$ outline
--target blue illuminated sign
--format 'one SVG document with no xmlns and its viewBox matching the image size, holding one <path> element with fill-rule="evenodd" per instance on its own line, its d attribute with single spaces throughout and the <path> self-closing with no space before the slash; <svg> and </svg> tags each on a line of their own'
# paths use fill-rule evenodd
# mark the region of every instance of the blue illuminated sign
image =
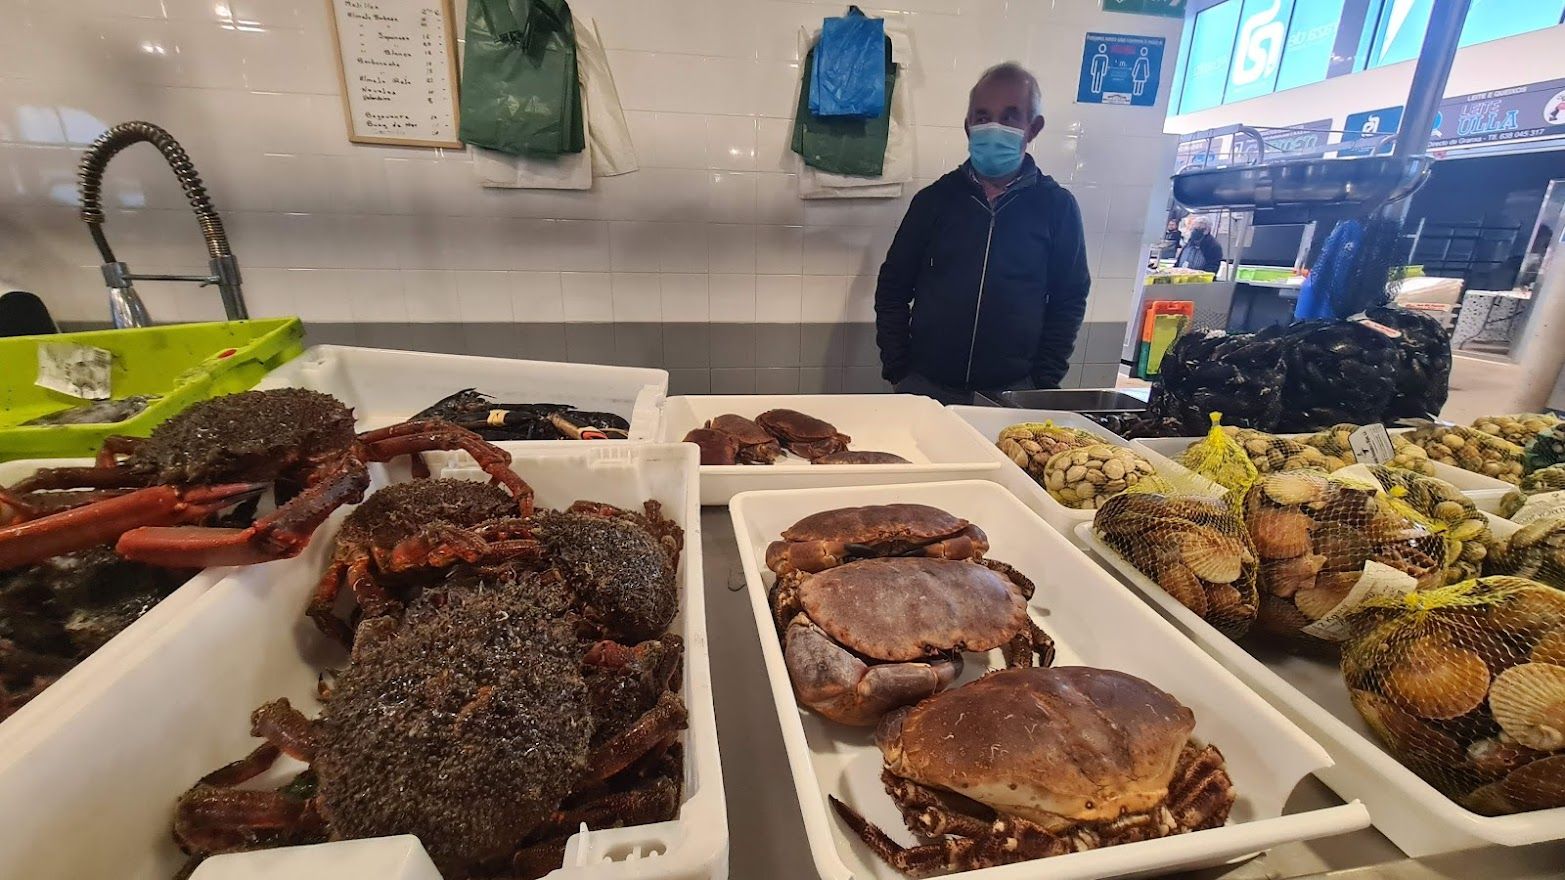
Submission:
<svg viewBox="0 0 1565 880">
<path fill-rule="evenodd" d="M 1157 100 L 1165 39 L 1161 37 L 1119 34 L 1087 33 L 1085 40 L 1077 94 L 1077 103 L 1137 106 L 1154 106 Z"/>
<path fill-rule="evenodd" d="M 1279 71 L 1276 79 L 1275 90 L 1280 91 L 1321 81 L 1327 77 L 1345 0 L 1309 0 L 1295 5 Z"/>
<path fill-rule="evenodd" d="M 1236 0 L 1230 1 L 1197 14 L 1192 31 L 1180 112 L 1186 113 L 1218 106 L 1222 103 L 1242 4 Z"/>
<path fill-rule="evenodd" d="M 1561 0 L 1472 0 L 1460 41 L 1460 46 L 1466 46 L 1537 30 L 1560 23 L 1562 9 L 1565 5 Z"/>
<path fill-rule="evenodd" d="M 1293 11 L 1294 0 L 1244 0 L 1223 103 L 1230 103 L 1269 94 L 1273 91 L 1285 46 L 1289 19 Z"/>
<path fill-rule="evenodd" d="M 1382 8 L 1366 67 L 1372 68 L 1393 64 L 1414 59 L 1419 55 L 1433 6 L 1433 0 L 1387 0 Z"/>
</svg>

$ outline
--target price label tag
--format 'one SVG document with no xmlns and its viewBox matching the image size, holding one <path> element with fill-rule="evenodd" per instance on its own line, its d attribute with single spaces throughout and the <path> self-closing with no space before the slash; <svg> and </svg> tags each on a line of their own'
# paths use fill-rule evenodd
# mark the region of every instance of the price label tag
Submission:
<svg viewBox="0 0 1565 880">
<path fill-rule="evenodd" d="M 112 352 L 104 349 L 69 343 L 40 343 L 37 348 L 38 363 L 36 384 L 41 387 L 76 397 L 91 400 L 108 399 L 111 395 Z"/>
<path fill-rule="evenodd" d="M 1417 585 L 1417 580 L 1407 573 L 1375 561 L 1368 561 L 1365 565 L 1363 574 L 1343 600 L 1320 619 L 1300 631 L 1306 634 L 1329 641 L 1344 641 L 1350 633 L 1348 618 L 1351 612 L 1368 599 L 1386 596 L 1399 597 L 1413 592 Z"/>
<path fill-rule="evenodd" d="M 1392 460 L 1395 456 L 1395 451 L 1388 433 L 1383 424 L 1371 424 L 1360 427 L 1349 435 L 1350 445 L 1359 463 L 1374 464 L 1383 464 Z"/>
<path fill-rule="evenodd" d="M 1556 518 L 1565 518 L 1565 490 L 1532 495 L 1517 512 L 1511 516 L 1511 520 L 1519 525 L 1526 525 L 1541 519 Z"/>
</svg>

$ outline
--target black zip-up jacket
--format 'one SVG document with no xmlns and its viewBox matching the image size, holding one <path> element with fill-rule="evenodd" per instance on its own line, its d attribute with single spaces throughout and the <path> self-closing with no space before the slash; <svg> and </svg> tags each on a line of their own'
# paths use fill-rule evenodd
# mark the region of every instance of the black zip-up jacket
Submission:
<svg viewBox="0 0 1565 880">
<path fill-rule="evenodd" d="M 1054 388 L 1064 378 L 1085 312 L 1090 283 L 1081 212 L 1073 195 L 1039 170 L 1029 155 L 1018 180 L 991 206 L 966 163 L 916 194 L 881 267 L 876 294 L 877 334 L 885 379 L 896 383 L 912 372 L 943 385 L 969 390 L 1002 388 L 1029 379 L 1039 388 Z"/>
</svg>

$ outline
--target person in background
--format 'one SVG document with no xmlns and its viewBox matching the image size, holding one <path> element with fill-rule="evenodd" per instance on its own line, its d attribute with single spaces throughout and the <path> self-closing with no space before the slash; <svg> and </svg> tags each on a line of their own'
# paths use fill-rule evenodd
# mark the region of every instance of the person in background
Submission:
<svg viewBox="0 0 1565 880">
<path fill-rule="evenodd" d="M 1222 248 L 1210 231 L 1210 222 L 1206 217 L 1192 216 L 1188 240 L 1180 251 L 1175 266 L 1205 272 L 1215 272 L 1223 256 Z"/>
<path fill-rule="evenodd" d="M 1025 148 L 1044 128 L 1042 95 L 1037 79 L 1016 63 L 1003 63 L 984 72 L 971 90 L 965 125 L 969 148 L 969 160 L 915 195 L 879 272 L 875 307 L 883 376 L 898 392 L 926 395 L 944 403 L 971 403 L 975 392 L 1056 387 L 1066 374 L 1085 311 L 1090 279 L 1081 212 L 1073 195 L 1040 170 Z"/>
<path fill-rule="evenodd" d="M 1176 260 L 1180 248 L 1183 243 L 1183 236 L 1179 227 L 1179 220 L 1171 217 L 1167 221 L 1161 254 L 1161 259 Z"/>
</svg>

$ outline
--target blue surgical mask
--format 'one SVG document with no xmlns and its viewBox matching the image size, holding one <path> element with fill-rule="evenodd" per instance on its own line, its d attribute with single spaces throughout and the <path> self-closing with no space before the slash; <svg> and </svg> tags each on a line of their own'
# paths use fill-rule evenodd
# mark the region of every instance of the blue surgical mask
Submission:
<svg viewBox="0 0 1565 880">
<path fill-rule="evenodd" d="M 969 130 L 969 152 L 972 165 L 976 173 L 985 178 L 1001 178 L 1015 173 L 1022 165 L 1026 142 L 1026 132 L 996 122 L 972 126 Z"/>
</svg>

